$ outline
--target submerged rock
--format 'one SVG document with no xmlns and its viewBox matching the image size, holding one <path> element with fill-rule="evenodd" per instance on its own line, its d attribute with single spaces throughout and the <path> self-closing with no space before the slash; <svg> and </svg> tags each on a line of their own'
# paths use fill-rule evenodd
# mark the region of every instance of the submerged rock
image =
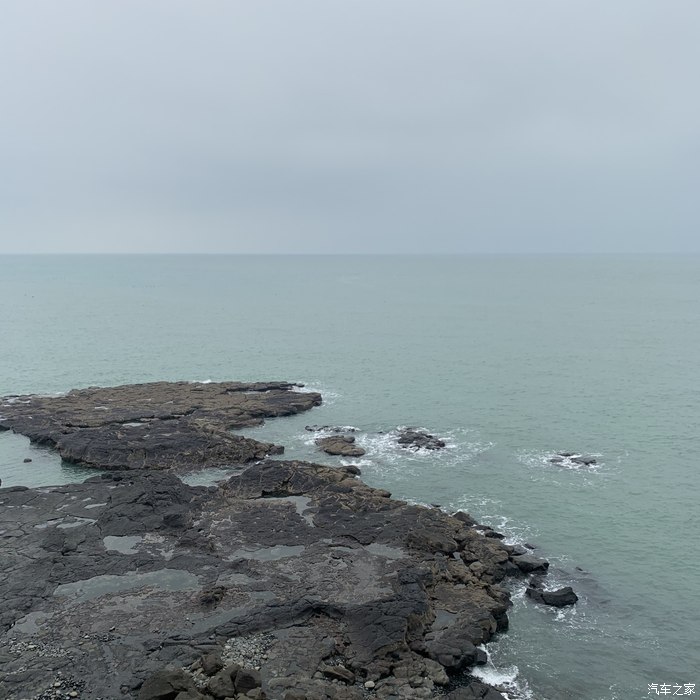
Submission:
<svg viewBox="0 0 700 700">
<path fill-rule="evenodd" d="M 306 425 L 305 430 L 309 432 L 325 432 L 344 433 L 348 433 L 357 432 L 356 428 L 348 426 L 343 427 L 324 425 L 323 426 L 317 425 Z"/>
<path fill-rule="evenodd" d="M 597 464 L 597 459 L 593 457 L 578 454 L 570 452 L 561 452 L 550 458 L 548 462 L 555 464 L 563 464 L 568 461 L 570 463 L 588 466 Z"/>
</svg>

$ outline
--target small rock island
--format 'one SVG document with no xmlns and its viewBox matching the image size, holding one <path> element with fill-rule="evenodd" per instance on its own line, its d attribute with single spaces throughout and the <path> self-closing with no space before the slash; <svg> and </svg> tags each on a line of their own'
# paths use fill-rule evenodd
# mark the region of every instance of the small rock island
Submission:
<svg viewBox="0 0 700 700">
<path fill-rule="evenodd" d="M 269 418 L 293 415 L 320 405 L 321 396 L 285 382 L 192 384 L 162 383 L 76 390 L 59 397 L 13 396 L 0 400 L 0 429 L 15 431 L 56 450 L 64 460 L 93 467 L 102 472 L 82 483 L 40 488 L 0 488 L 0 696 L 9 700 L 53 698 L 167 700 L 253 698 L 274 700 L 392 698 L 501 699 L 500 693 L 468 675 L 469 670 L 487 658 L 479 646 L 507 627 L 508 592 L 499 584 L 508 576 L 523 576 L 547 567 L 482 528 L 466 513 L 448 515 L 437 509 L 410 505 L 360 481 L 355 469 L 268 458 L 284 449 L 231 433 Z M 230 467 L 232 476 L 215 486 L 189 486 L 177 475 L 209 467 Z"/>
</svg>

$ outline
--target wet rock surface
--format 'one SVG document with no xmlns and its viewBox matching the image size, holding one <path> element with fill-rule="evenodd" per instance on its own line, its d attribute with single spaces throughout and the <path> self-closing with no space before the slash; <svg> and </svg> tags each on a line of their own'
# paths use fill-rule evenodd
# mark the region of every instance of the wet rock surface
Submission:
<svg viewBox="0 0 700 700">
<path fill-rule="evenodd" d="M 597 464 L 597 459 L 593 457 L 570 452 L 560 452 L 549 459 L 549 462 L 558 465 L 566 465 L 566 464 L 582 466 L 591 466 Z"/>
<path fill-rule="evenodd" d="M 355 457 L 361 456 L 365 454 L 365 450 L 359 446 L 355 444 L 355 440 L 354 436 L 336 435 L 320 438 L 315 440 L 315 444 L 323 451 L 331 455 L 335 455 Z"/>
<path fill-rule="evenodd" d="M 414 428 L 408 428 L 399 432 L 397 440 L 398 444 L 403 447 L 416 450 L 420 449 L 433 450 L 438 450 L 446 447 L 445 441 L 425 431 Z"/>
<path fill-rule="evenodd" d="M 536 602 L 555 607 L 563 607 L 573 605 L 578 601 L 578 597 L 570 586 L 563 587 L 555 590 L 545 590 L 541 582 L 537 581 L 531 582 L 526 591 L 526 595 Z"/>
<path fill-rule="evenodd" d="M 284 448 L 232 434 L 231 430 L 262 424 L 265 418 L 293 415 L 321 404 L 321 394 L 295 391 L 296 385 L 284 382 L 241 383 L 237 382 L 209 383 L 160 382 L 147 384 L 75 390 L 61 396 L 11 396 L 0 400 L 0 429 L 10 429 L 29 437 L 34 443 L 54 447 L 65 461 L 106 469 L 171 469 L 190 470 L 199 466 L 211 467 L 246 462 L 281 452 Z"/>
<path fill-rule="evenodd" d="M 0 676 L 0 696 L 9 700 L 74 697 L 92 700 L 122 698 L 196 700 L 219 698 L 325 699 L 444 697 L 448 684 L 485 659 L 477 647 L 507 627 L 508 594 L 501 584 L 506 575 L 523 575 L 513 548 L 485 535 L 466 512 L 451 517 L 438 509 L 409 505 L 363 483 L 349 470 L 295 461 L 261 460 L 217 486 L 189 486 L 163 467 L 182 468 L 181 459 L 158 460 L 155 449 L 146 463 L 155 468 L 108 471 L 79 484 L 30 489 L 19 487 L 0 489 Z M 84 396 L 66 403 L 36 403 L 33 420 L 22 410 L 2 420 L 15 430 L 28 424 L 40 436 L 65 425 L 70 436 Z M 297 396 L 289 388 L 269 387 L 253 391 L 268 411 L 295 412 L 316 401 L 313 394 Z M 489 687 L 472 681 L 447 697 L 488 697 Z M 205 464 L 219 456 L 213 440 L 202 456 Z M 236 424 L 231 415 L 217 419 L 219 426 Z M 239 412 L 237 421 L 260 420 Z M 94 409 L 87 410 L 82 423 L 87 423 Z M 272 396 L 268 404 L 257 393 Z"/>
</svg>

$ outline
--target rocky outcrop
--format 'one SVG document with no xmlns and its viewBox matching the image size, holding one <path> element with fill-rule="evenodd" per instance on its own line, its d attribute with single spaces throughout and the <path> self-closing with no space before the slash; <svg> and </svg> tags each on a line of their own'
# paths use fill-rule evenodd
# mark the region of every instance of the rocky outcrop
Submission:
<svg viewBox="0 0 700 700">
<path fill-rule="evenodd" d="M 570 464 L 584 466 L 597 465 L 597 459 L 593 457 L 585 455 L 582 455 L 570 452 L 561 452 L 549 459 L 550 463 L 562 465 L 563 464 Z"/>
<path fill-rule="evenodd" d="M 446 447 L 446 442 L 425 431 L 413 428 L 408 428 L 400 431 L 397 441 L 400 446 L 416 450 L 420 449 L 433 450 L 441 449 Z"/>
<path fill-rule="evenodd" d="M 365 454 L 365 450 L 357 445 L 356 446 L 354 436 L 335 435 L 315 440 L 315 444 L 323 451 L 331 455 L 358 457 Z"/>
<path fill-rule="evenodd" d="M 314 425 L 306 425 L 305 430 L 309 432 L 343 433 L 350 433 L 357 432 L 357 428 L 350 426 L 344 426 Z"/>
<path fill-rule="evenodd" d="M 563 587 L 556 590 L 545 590 L 539 582 L 537 584 L 528 586 L 526 590 L 526 595 L 536 602 L 543 604 L 560 608 L 574 604 L 578 601 L 578 597 L 570 586 Z"/>
<path fill-rule="evenodd" d="M 15 700 L 22 698 L 75 697 L 84 699 L 201 700 L 240 698 L 361 700 L 369 694 L 382 700 L 439 697 L 485 657 L 479 646 L 507 627 L 508 592 L 500 584 L 506 576 L 546 569 L 546 563 L 492 537 L 466 513 L 450 514 L 392 499 L 387 491 L 371 488 L 356 478 L 357 468 L 336 468 L 296 461 L 260 460 L 215 487 L 189 486 L 165 469 L 219 462 L 226 429 L 273 414 L 295 413 L 319 402 L 320 396 L 293 392 L 291 385 L 156 385 L 150 402 L 145 387 L 77 391 L 59 399 L 28 398 L 2 404 L 4 425 L 69 451 L 95 435 L 90 464 L 111 470 L 78 484 L 34 489 L 15 487 L 0 489 L 0 667 L 0 697 Z M 150 422 L 152 447 L 141 447 L 147 469 L 134 469 L 135 437 L 129 433 L 111 439 L 112 432 Z M 470 679 L 447 698 L 493 698 L 490 687 Z M 177 457 L 169 437 L 157 431 L 170 424 L 188 458 Z M 210 437 L 198 460 L 192 460 L 204 433 Z M 96 415 L 106 410 L 117 423 L 98 422 Z"/>
<path fill-rule="evenodd" d="M 107 469 L 165 469 L 188 470 L 196 468 L 244 463 L 281 452 L 284 448 L 232 434 L 231 430 L 260 424 L 267 418 L 292 415 L 321 404 L 321 396 L 316 393 L 294 391 L 295 385 L 283 382 L 240 383 L 234 382 L 215 383 L 159 382 L 108 388 L 92 388 L 73 391 L 63 396 L 47 397 L 34 395 L 5 397 L 0 403 L 0 429 L 10 429 L 29 437 L 33 442 L 55 448 L 65 461 Z"/>
<path fill-rule="evenodd" d="M 520 570 L 522 572 L 526 574 L 531 573 L 545 573 L 549 567 L 549 562 L 544 559 L 528 554 L 522 554 L 514 553 L 511 558 L 512 560 Z"/>
<path fill-rule="evenodd" d="M 389 498 L 386 492 L 370 488 L 344 470 L 299 462 L 265 461 L 253 465 L 218 487 L 188 487 L 172 474 L 156 471 L 107 472 L 84 483 L 41 489 L 0 489 L 0 533 L 4 541 L 0 565 L 0 596 L 6 603 L 0 616 L 0 693 L 9 700 L 43 693 L 58 678 L 83 682 L 83 698 L 236 697 L 259 689 L 258 697 L 362 698 L 368 687 L 379 698 L 427 698 L 447 682 L 449 675 L 477 663 L 476 647 L 507 626 L 508 594 L 498 586 L 510 555 L 499 541 L 489 539 L 459 519 Z M 238 695 L 222 696 L 232 682 Z"/>
</svg>

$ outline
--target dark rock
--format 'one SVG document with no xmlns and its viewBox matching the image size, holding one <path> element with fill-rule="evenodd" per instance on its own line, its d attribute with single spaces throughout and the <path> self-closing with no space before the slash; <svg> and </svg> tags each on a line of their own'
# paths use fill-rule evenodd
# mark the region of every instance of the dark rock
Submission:
<svg viewBox="0 0 700 700">
<path fill-rule="evenodd" d="M 410 532 L 407 540 L 407 544 L 418 549 L 434 552 L 438 552 L 449 555 L 458 550 L 458 545 L 454 539 L 446 532 L 442 529 L 425 528 Z"/>
<path fill-rule="evenodd" d="M 473 526 L 477 525 L 477 521 L 473 518 L 469 514 L 462 511 L 458 511 L 452 515 L 453 517 L 459 520 L 468 526 Z"/>
<path fill-rule="evenodd" d="M 199 597 L 199 601 L 203 606 L 212 608 L 217 606 L 223 598 L 226 592 L 225 586 L 213 586 L 204 590 L 203 590 Z"/>
<path fill-rule="evenodd" d="M 326 677 L 344 682 L 351 685 L 355 683 L 355 674 L 351 671 L 341 665 L 337 665 L 331 666 L 323 665 L 320 670 Z"/>
<path fill-rule="evenodd" d="M 558 455 L 559 456 L 563 458 L 569 458 L 574 456 L 576 454 L 572 452 L 559 452 Z"/>
<path fill-rule="evenodd" d="M 228 668 L 219 671 L 209 679 L 207 686 L 210 693 L 217 699 L 221 699 L 234 696 L 237 691 L 234 685 L 234 681 Z"/>
<path fill-rule="evenodd" d="M 503 700 L 503 695 L 494 688 L 479 681 L 472 681 L 467 685 L 452 691 L 445 696 L 445 700 Z"/>
<path fill-rule="evenodd" d="M 397 441 L 400 446 L 408 448 L 417 449 L 437 450 L 446 447 L 446 443 L 442 440 L 431 434 L 425 431 L 419 430 L 412 428 L 408 428 L 399 432 Z"/>
<path fill-rule="evenodd" d="M 264 691 L 260 688 L 254 688 L 246 693 L 245 697 L 254 700 L 266 700 L 267 696 Z"/>
<path fill-rule="evenodd" d="M 171 667 L 159 671 L 154 674 L 144 682 L 139 691 L 138 700 L 174 700 L 178 694 L 182 691 L 199 695 L 197 690 L 191 677 L 180 668 Z"/>
<path fill-rule="evenodd" d="M 549 566 L 549 562 L 541 558 L 526 554 L 521 555 L 513 555 L 512 560 L 523 573 L 546 572 Z"/>
<path fill-rule="evenodd" d="M 597 460 L 595 458 L 587 456 L 575 456 L 570 458 L 572 462 L 586 466 L 593 465 L 597 464 Z"/>
<path fill-rule="evenodd" d="M 237 674 L 235 680 L 235 690 L 239 693 L 245 693 L 261 686 L 262 682 L 261 676 L 258 671 L 249 669 L 241 669 Z"/>
<path fill-rule="evenodd" d="M 562 607 L 575 604 L 579 599 L 571 587 L 567 586 L 557 590 L 551 591 L 544 590 L 540 587 L 535 587 L 531 586 L 526 589 L 526 595 L 537 602 L 547 605 L 557 607 Z"/>
<path fill-rule="evenodd" d="M 323 426 L 315 425 L 307 425 L 304 430 L 311 432 L 331 432 L 340 433 L 357 432 L 357 429 L 352 427 L 340 427 L 324 425 Z"/>
<path fill-rule="evenodd" d="M 208 676 L 212 676 L 222 670 L 224 666 L 220 652 L 212 652 L 201 657 L 201 667 L 204 674 Z"/>
<path fill-rule="evenodd" d="M 30 458 L 24 458 L 23 461 L 23 463 L 31 463 L 32 461 L 32 459 Z"/>
<path fill-rule="evenodd" d="M 264 458 L 268 454 L 278 451 L 276 446 L 232 434 L 230 429 L 262 424 L 264 418 L 292 415 L 321 404 L 320 394 L 293 391 L 294 385 L 285 382 L 247 383 L 228 382 L 203 384 L 158 382 L 149 384 L 76 390 L 62 396 L 50 397 L 32 395 L 20 397 L 21 401 L 0 400 L 0 427 L 25 435 L 33 442 L 55 448 L 65 461 L 106 469 L 190 469 L 243 463 Z"/>
<path fill-rule="evenodd" d="M 342 468 L 348 473 L 354 476 L 360 476 L 361 474 L 361 470 L 358 466 L 354 465 L 347 465 Z"/>
<path fill-rule="evenodd" d="M 185 507 L 175 507 L 163 514 L 163 522 L 166 527 L 177 529 L 183 529 L 189 527 L 191 523 L 191 518 L 189 513 Z"/>
<path fill-rule="evenodd" d="M 332 436 L 316 439 L 315 444 L 328 454 L 333 455 L 356 457 L 361 456 L 365 454 L 365 450 L 355 444 L 355 438 L 351 436 L 345 436 L 340 435 L 336 436 Z"/>
<path fill-rule="evenodd" d="M 38 489 L 0 489 L 0 530 L 4 531 L 0 577 L 0 668 L 3 696 L 10 700 L 39 696 L 63 668 L 81 681 L 81 697 L 200 700 L 202 694 L 180 668 L 200 669 L 213 694 L 220 698 L 253 694 L 261 698 L 361 697 L 357 681 L 376 682 L 378 695 L 385 683 L 400 697 L 412 677 L 447 684 L 446 668 L 459 672 L 484 659 L 477 647 L 507 628 L 508 593 L 497 584 L 514 565 L 501 541 L 481 535 L 468 515 L 455 516 L 392 499 L 387 491 L 371 488 L 344 469 L 293 461 L 264 460 L 251 464 L 217 487 L 191 487 L 164 469 L 110 471 L 81 483 Z M 122 429 L 112 426 L 76 427 L 81 414 L 87 423 L 99 415 L 96 390 L 91 404 L 84 395 L 69 403 L 37 404 L 38 435 Z M 236 418 L 232 407 L 229 422 L 290 410 L 293 391 L 270 387 L 267 391 L 242 392 Z M 211 427 L 205 408 L 218 402 L 205 384 L 196 390 L 184 389 L 189 400 L 202 402 L 184 421 L 193 417 Z M 145 390 L 110 395 L 111 414 L 125 416 Z M 1 651 L 29 639 L 37 643 L 7 660 Z M 206 455 L 218 454 L 219 432 L 208 433 Z M 180 418 L 160 416 L 154 419 L 181 431 Z M 219 666 L 228 658 L 245 662 L 246 669 Z M 155 412 L 183 405 L 178 401 L 154 406 Z M 335 678 L 316 671 L 325 666 L 335 669 Z M 168 459 L 162 465 L 184 464 L 186 458 Z M 174 444 L 168 437 L 164 443 L 166 457 Z M 15 414 L 13 420 L 30 422 L 26 415 Z M 114 463 L 106 451 L 104 467 Z M 144 417 L 147 401 L 135 415 Z M 155 445 L 152 465 L 159 464 Z"/>
</svg>

